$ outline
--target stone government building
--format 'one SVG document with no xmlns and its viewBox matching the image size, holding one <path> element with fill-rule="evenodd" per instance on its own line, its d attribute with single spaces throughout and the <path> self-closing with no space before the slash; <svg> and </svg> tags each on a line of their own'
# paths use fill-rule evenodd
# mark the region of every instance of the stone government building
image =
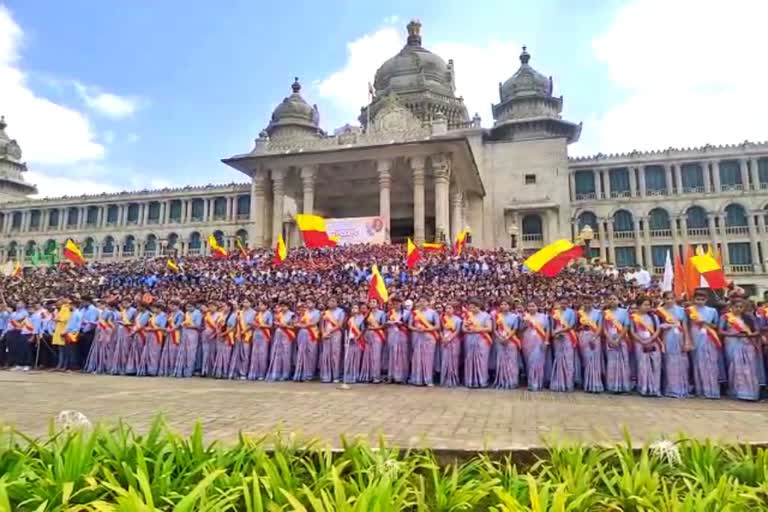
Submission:
<svg viewBox="0 0 768 512">
<path fill-rule="evenodd" d="M 381 216 L 389 240 L 452 240 L 463 227 L 471 229 L 473 245 L 484 247 L 515 247 L 529 252 L 560 237 L 575 237 L 586 224 L 594 230 L 593 253 L 620 267 L 640 264 L 660 272 L 668 249 L 682 250 L 686 244 L 712 244 L 720 249 L 727 272 L 739 283 L 758 293 L 768 288 L 768 142 L 739 144 L 569 158 L 567 145 L 578 140 L 583 126 L 562 119 L 563 98 L 554 96 L 552 80 L 533 69 L 529 52 L 523 47 L 518 70 L 499 86 L 499 103 L 492 105 L 493 127 L 483 128 L 477 114 L 470 118 L 462 97 L 456 96 L 454 65 L 422 47 L 421 24 L 412 20 L 403 49 L 380 66 L 375 75 L 373 100 L 361 109 L 360 126 L 346 125 L 329 134 L 319 127 L 319 110 L 302 97 L 298 79 L 291 85 L 291 93 L 275 108 L 270 121 L 249 152 L 222 160 L 248 177 L 249 183 L 40 199 L 29 198 L 37 189 L 23 179 L 26 170 L 19 145 L 7 135 L 5 121 L 0 122 L 0 260 L 26 260 L 38 247 L 72 238 L 80 243 L 87 258 L 99 260 L 204 253 L 211 232 L 232 250 L 237 236 L 252 247 L 271 247 L 282 232 L 292 246 L 300 243 L 294 220 L 296 212 L 314 213 L 330 218 Z"/>
</svg>

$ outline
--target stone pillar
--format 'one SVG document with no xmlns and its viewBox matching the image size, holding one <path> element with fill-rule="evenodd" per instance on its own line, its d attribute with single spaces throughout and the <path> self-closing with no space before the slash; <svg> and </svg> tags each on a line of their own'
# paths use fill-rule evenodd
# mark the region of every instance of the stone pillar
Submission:
<svg viewBox="0 0 768 512">
<path fill-rule="evenodd" d="M 48 210 L 41 210 L 40 227 L 41 232 L 46 232 L 49 228 L 49 215 L 50 215 Z"/>
<path fill-rule="evenodd" d="M 719 194 L 722 190 L 721 186 L 720 173 L 720 164 L 719 160 L 713 160 L 712 163 L 712 171 L 714 186 L 714 192 Z"/>
<path fill-rule="evenodd" d="M 674 250 L 673 252 L 673 256 L 677 256 L 679 250 L 680 242 L 680 232 L 678 228 L 678 223 L 679 219 L 678 215 L 670 218 Z M 650 245 L 650 239 L 647 244 Z"/>
<path fill-rule="evenodd" d="M 643 263 L 643 241 L 641 237 L 641 231 L 640 226 L 641 218 L 636 217 L 633 224 L 635 243 L 635 251 L 636 253 L 635 258 L 637 264 L 642 265 Z M 647 224 L 647 221 L 644 223 Z"/>
<path fill-rule="evenodd" d="M 602 218 L 598 218 L 598 231 L 599 243 L 600 259 L 607 262 L 607 236 L 605 226 L 606 219 Z M 578 233 L 578 223 L 577 225 L 577 235 Z"/>
<path fill-rule="evenodd" d="M 759 178 L 759 166 L 758 159 L 755 158 L 750 160 L 750 173 L 753 190 L 757 191 L 761 190 L 761 186 Z"/>
<path fill-rule="evenodd" d="M 641 219 L 643 223 L 642 236 L 642 249 L 644 256 L 645 265 L 652 268 L 653 264 L 651 250 L 651 241 L 649 221 L 649 217 L 642 217 Z"/>
<path fill-rule="evenodd" d="M 671 165 L 673 173 L 675 178 L 677 193 L 681 195 L 684 191 L 682 177 L 682 165 L 678 164 Z"/>
<path fill-rule="evenodd" d="M 303 166 L 300 171 L 300 175 L 302 184 L 303 210 L 303 213 L 311 215 L 314 214 L 314 203 L 315 181 L 317 173 L 317 166 Z"/>
<path fill-rule="evenodd" d="M 639 197 L 646 197 L 647 193 L 646 181 L 645 170 L 645 166 L 641 166 L 636 169 L 639 180 Z"/>
<path fill-rule="evenodd" d="M 425 190 L 424 183 L 425 179 L 424 172 L 425 157 L 421 156 L 410 158 L 410 163 L 413 174 L 414 196 L 414 242 L 418 244 L 425 242 Z"/>
<path fill-rule="evenodd" d="M 746 191 L 750 190 L 749 181 L 749 174 L 747 160 L 746 158 L 739 159 L 740 170 L 740 174 L 742 185 L 742 190 Z"/>
<path fill-rule="evenodd" d="M 450 236 L 449 203 L 450 168 L 448 158 L 444 155 L 433 155 L 431 158 L 434 178 L 435 196 L 435 220 L 436 238 L 440 240 L 440 233 L 445 237 L 447 243 L 452 243 Z"/>
<path fill-rule="evenodd" d="M 576 200 L 575 184 L 575 177 L 573 172 L 569 172 L 569 188 L 570 198 L 571 202 Z"/>
<path fill-rule="evenodd" d="M 687 216 L 684 214 L 680 216 L 680 229 L 684 243 L 687 245 L 688 243 L 688 235 Z"/>
<path fill-rule="evenodd" d="M 709 234 L 711 242 L 713 249 L 716 249 L 718 242 L 719 235 L 715 220 L 717 216 L 716 217 L 716 213 L 708 212 L 707 216 L 708 220 L 708 224 Z M 720 219 L 720 226 L 723 226 L 722 219 Z"/>
<path fill-rule="evenodd" d="M 755 214 L 749 213 L 747 217 L 748 221 L 751 252 L 753 268 L 754 272 L 762 272 L 762 262 L 760 261 L 760 255 L 758 247 L 758 238 L 757 227 L 755 223 Z"/>
<path fill-rule="evenodd" d="M 607 219 L 607 235 L 608 257 L 610 263 L 616 265 L 615 246 L 613 220 L 611 219 Z"/>
<path fill-rule="evenodd" d="M 604 195 L 606 199 L 610 199 L 611 197 L 610 175 L 610 169 L 606 169 L 604 173 L 604 179 L 605 177 L 604 186 Z"/>
<path fill-rule="evenodd" d="M 464 228 L 464 223 L 462 214 L 463 200 L 462 192 L 458 189 L 458 185 L 454 184 L 450 198 L 451 216 L 451 240 L 456 240 L 458 235 Z"/>
<path fill-rule="evenodd" d="M 273 196 L 272 235 L 273 242 L 276 243 L 280 236 L 282 235 L 283 227 L 284 193 L 284 189 L 285 169 L 271 169 Z"/>
<path fill-rule="evenodd" d="M 637 182 L 636 169 L 635 167 L 628 167 L 629 182 L 630 190 L 630 197 L 637 197 L 637 185 L 636 187 Z"/>
<path fill-rule="evenodd" d="M 666 191 L 667 195 L 674 195 L 674 184 L 671 165 L 669 164 L 664 164 L 666 184 Z"/>
<path fill-rule="evenodd" d="M 763 266 L 763 272 L 768 273 L 768 254 L 766 254 L 768 251 L 768 243 L 764 240 L 768 239 L 764 234 L 768 233 L 766 225 L 766 220 L 765 216 L 766 210 L 758 211 L 757 222 L 757 227 L 760 234 L 763 234 L 762 241 L 760 243 L 763 250 L 764 260 L 758 263 Z"/>
<path fill-rule="evenodd" d="M 251 247 L 257 248 L 261 248 L 265 246 L 265 235 L 264 231 L 265 225 L 264 205 L 265 201 L 265 191 L 267 172 L 263 169 L 256 169 L 253 174 L 251 186 L 250 226 L 249 240 Z"/>
<path fill-rule="evenodd" d="M 143 225 L 147 225 L 148 221 L 149 205 L 149 203 L 142 203 L 141 206 L 141 224 Z"/>
<path fill-rule="evenodd" d="M 63 230 L 66 224 L 67 220 L 68 209 L 63 207 L 60 211 L 59 222 L 59 230 Z"/>
<path fill-rule="evenodd" d="M 599 200 L 602 198 L 602 193 L 601 174 L 599 170 L 593 170 L 595 190 L 596 199 Z"/>
<path fill-rule="evenodd" d="M 233 220 L 233 207 L 232 198 L 231 196 L 227 196 L 226 198 L 225 196 L 226 204 L 226 211 L 225 216 L 226 214 L 225 221 L 229 221 Z"/>
<path fill-rule="evenodd" d="M 383 222 L 385 233 L 385 239 L 388 243 L 391 239 L 390 237 L 391 219 L 391 205 L 390 201 L 391 189 L 391 171 L 392 161 L 387 159 L 382 159 L 377 161 L 377 168 L 379 183 L 379 215 Z"/>
<path fill-rule="evenodd" d="M 204 222 L 208 222 L 211 217 L 213 217 L 210 213 L 211 208 L 210 208 L 212 199 L 206 198 L 203 201 L 203 217 L 202 221 Z"/>
<path fill-rule="evenodd" d="M 711 179 L 709 167 L 709 162 L 704 161 L 700 163 L 702 172 L 704 185 L 704 192 L 707 194 L 711 193 L 712 187 L 711 183 Z"/>
</svg>

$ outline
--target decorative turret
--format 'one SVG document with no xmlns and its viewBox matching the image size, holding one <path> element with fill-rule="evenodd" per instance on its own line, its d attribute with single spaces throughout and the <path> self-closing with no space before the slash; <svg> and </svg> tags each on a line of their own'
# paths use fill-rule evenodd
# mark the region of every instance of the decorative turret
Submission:
<svg viewBox="0 0 768 512">
<path fill-rule="evenodd" d="M 469 120 L 463 99 L 455 96 L 454 64 L 450 59 L 447 63 L 440 57 L 422 47 L 421 24 L 418 20 L 412 20 L 407 26 L 407 34 L 406 43 L 399 53 L 382 64 L 376 72 L 373 86 L 375 94 L 370 105 L 362 108 L 359 120 L 363 126 L 374 120 L 383 103 L 383 98 L 395 94 L 402 106 L 406 107 L 419 119 L 424 122 L 431 122 L 439 111 L 444 115 L 449 127 L 464 126 Z"/>
<path fill-rule="evenodd" d="M 270 139 L 291 138 L 306 136 L 307 137 L 317 137 L 323 135 L 319 127 L 319 112 L 316 105 L 310 106 L 300 94 L 301 88 L 298 77 L 295 78 L 291 86 L 292 94 L 284 99 L 274 110 L 269 124 L 265 130 L 266 134 Z"/>
<path fill-rule="evenodd" d="M 4 116 L 0 116 L 0 201 L 6 201 L 16 199 L 21 199 L 29 195 L 37 193 L 37 188 L 24 180 L 22 173 L 27 171 L 26 165 L 21 161 L 22 155 L 21 149 L 17 142 L 9 137 L 5 131 L 7 124 Z"/>
<path fill-rule="evenodd" d="M 520 66 L 513 76 L 503 83 L 499 83 L 499 103 L 492 106 L 494 122 L 493 138 L 519 140 L 554 137 L 566 137 L 570 143 L 579 139 L 581 126 L 561 120 L 562 97 L 553 97 L 553 80 L 530 67 L 531 56 L 524 45 L 519 57 Z"/>
</svg>

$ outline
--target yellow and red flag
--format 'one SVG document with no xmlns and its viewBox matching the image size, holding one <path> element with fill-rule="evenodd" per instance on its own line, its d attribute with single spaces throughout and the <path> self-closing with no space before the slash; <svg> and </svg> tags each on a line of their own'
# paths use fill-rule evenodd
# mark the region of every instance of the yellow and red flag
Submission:
<svg viewBox="0 0 768 512">
<path fill-rule="evenodd" d="M 241 240 L 238 236 L 235 241 L 236 242 L 236 246 L 238 249 L 242 258 L 244 259 L 248 259 L 248 253 Z"/>
<path fill-rule="evenodd" d="M 583 246 L 576 245 L 564 238 L 544 247 L 529 257 L 524 263 L 527 268 L 533 272 L 541 274 L 547 277 L 554 277 L 572 260 L 583 256 Z"/>
<path fill-rule="evenodd" d="M 685 277 L 684 281 L 686 294 L 689 299 L 693 297 L 695 290 L 700 287 L 701 277 L 693 265 L 691 260 L 695 253 L 693 248 L 690 245 L 686 247 L 686 253 L 684 261 L 684 273 Z"/>
<path fill-rule="evenodd" d="M 169 258 L 167 261 L 166 265 L 168 269 L 174 272 L 178 272 L 181 270 L 180 269 L 179 265 L 175 262 L 173 258 Z"/>
<path fill-rule="evenodd" d="M 71 238 L 66 241 L 63 251 L 63 256 L 76 265 L 81 265 L 85 263 L 85 259 L 84 258 L 81 250 L 75 242 Z"/>
<path fill-rule="evenodd" d="M 227 258 L 228 254 L 227 250 L 221 246 L 215 236 L 212 233 L 209 237 L 208 242 L 210 248 L 212 252 L 212 256 L 215 258 Z"/>
<path fill-rule="evenodd" d="M 426 252 L 442 252 L 445 246 L 441 243 L 423 243 L 422 245 L 422 249 Z"/>
<path fill-rule="evenodd" d="M 673 288 L 675 296 L 679 298 L 683 296 L 686 292 L 686 276 L 683 264 L 681 261 L 676 248 L 675 252 L 674 263 L 674 273 Z"/>
<path fill-rule="evenodd" d="M 456 239 L 454 243 L 454 254 L 457 256 L 461 255 L 462 252 L 466 245 L 467 234 L 468 234 L 466 230 L 462 230 L 457 234 Z"/>
<path fill-rule="evenodd" d="M 372 276 L 369 287 L 368 298 L 373 298 L 377 300 L 382 304 L 387 303 L 388 301 L 388 291 L 384 280 L 380 273 L 376 264 L 374 264 L 372 270 Z"/>
<path fill-rule="evenodd" d="M 273 259 L 273 264 L 277 265 L 281 264 L 287 257 L 288 253 L 287 248 L 282 235 L 280 235 L 277 242 L 275 246 L 275 251 Z"/>
<path fill-rule="evenodd" d="M 22 267 L 18 261 L 7 261 L 2 267 L 2 273 L 4 276 L 14 278 L 22 276 Z"/>
<path fill-rule="evenodd" d="M 407 240 L 406 257 L 406 262 L 408 269 L 413 269 L 421 257 L 421 253 L 417 247 L 410 238 Z"/>
<path fill-rule="evenodd" d="M 337 237 L 332 238 L 328 235 L 325 223 L 325 219 L 319 216 L 304 214 L 296 214 L 296 221 L 298 228 L 301 231 L 305 246 L 309 248 L 328 247 L 335 247 L 338 241 Z"/>
<path fill-rule="evenodd" d="M 698 274 L 705 279 L 708 285 L 712 289 L 722 289 L 728 286 L 722 266 L 720 265 L 710 249 L 708 252 L 691 257 L 691 264 Z"/>
</svg>

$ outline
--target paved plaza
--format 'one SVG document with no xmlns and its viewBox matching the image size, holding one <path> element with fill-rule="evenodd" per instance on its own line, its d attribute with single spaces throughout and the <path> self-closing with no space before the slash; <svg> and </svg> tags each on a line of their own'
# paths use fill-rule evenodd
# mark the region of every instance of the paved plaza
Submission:
<svg viewBox="0 0 768 512">
<path fill-rule="evenodd" d="M 143 430 L 158 413 L 163 413 L 174 428 L 187 433 L 196 421 L 202 421 L 208 439 L 233 440 L 239 431 L 256 434 L 266 433 L 278 428 L 338 445 L 342 436 L 364 436 L 375 442 L 382 435 L 388 442 L 403 446 L 426 446 L 437 449 L 518 449 L 537 446 L 554 434 L 567 439 L 600 442 L 620 439 L 625 425 L 636 439 L 683 432 L 693 436 L 706 436 L 733 441 L 768 442 L 768 403 L 741 403 L 730 400 L 709 401 L 701 399 L 678 400 L 572 393 L 450 389 L 387 385 L 356 385 L 348 389 L 317 383 L 276 383 L 223 381 L 195 378 L 191 379 L 141 378 L 34 372 L 28 373 L 0 372 L 3 405 L 0 421 L 35 435 L 46 433 L 50 419 L 63 409 L 79 410 L 95 422 L 113 422 L 120 418 Z"/>
</svg>

